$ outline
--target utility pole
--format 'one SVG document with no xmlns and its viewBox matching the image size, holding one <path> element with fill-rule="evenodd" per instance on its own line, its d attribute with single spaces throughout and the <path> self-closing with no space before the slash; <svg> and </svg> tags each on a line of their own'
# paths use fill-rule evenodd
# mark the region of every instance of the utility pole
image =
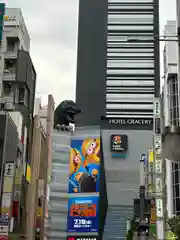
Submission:
<svg viewBox="0 0 180 240">
<path fill-rule="evenodd" d="M 154 160 L 155 166 L 154 170 L 155 172 L 155 177 L 154 181 L 155 185 L 155 189 L 156 209 L 156 213 L 157 217 L 156 224 L 157 236 L 157 240 L 164 240 L 165 238 L 164 213 L 164 179 L 163 168 L 162 147 L 162 141 L 161 116 L 161 102 L 160 98 L 155 98 L 154 101 L 154 133 L 153 142 L 154 154 L 155 162 Z"/>
<path fill-rule="evenodd" d="M 145 216 L 145 200 L 146 196 L 145 191 L 146 193 L 145 180 L 144 163 L 145 162 L 147 157 L 146 154 L 141 154 L 140 163 L 140 222 L 139 226 L 140 230 L 140 240 L 144 240 L 147 233 L 146 231 L 149 223 L 146 219 Z"/>
</svg>

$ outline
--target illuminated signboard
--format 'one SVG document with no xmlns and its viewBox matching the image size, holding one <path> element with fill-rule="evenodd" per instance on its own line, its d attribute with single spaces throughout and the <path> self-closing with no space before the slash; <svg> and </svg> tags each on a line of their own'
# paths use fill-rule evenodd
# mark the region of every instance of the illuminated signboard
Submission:
<svg viewBox="0 0 180 240">
<path fill-rule="evenodd" d="M 99 203 L 99 196 L 95 196 L 81 197 L 75 196 L 77 197 L 73 197 L 69 198 L 68 203 L 68 226 L 67 228 L 68 232 L 98 232 L 98 225 L 99 217 L 98 219 L 99 213 L 98 209 Z"/>
<path fill-rule="evenodd" d="M 98 138 L 86 138 L 82 140 L 79 140 L 79 139 L 71 141 L 70 162 L 69 173 L 69 183 L 68 192 L 71 193 L 76 193 L 74 194 L 80 193 L 95 192 L 95 193 L 99 192 L 100 174 L 100 139 Z"/>
<path fill-rule="evenodd" d="M 128 144 L 128 140 L 127 135 L 111 135 L 111 150 L 112 156 L 117 157 L 125 157 L 127 156 Z"/>
</svg>

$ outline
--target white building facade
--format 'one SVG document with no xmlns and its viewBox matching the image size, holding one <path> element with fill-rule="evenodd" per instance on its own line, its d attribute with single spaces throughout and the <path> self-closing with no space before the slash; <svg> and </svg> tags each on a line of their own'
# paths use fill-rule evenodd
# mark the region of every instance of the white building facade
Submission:
<svg viewBox="0 0 180 240">
<path fill-rule="evenodd" d="M 167 21 L 167 24 L 165 25 L 164 34 L 166 40 L 165 42 L 163 54 L 164 64 L 164 92 L 163 96 L 164 108 L 164 121 L 165 127 L 173 125 L 178 127 L 179 123 L 179 112 L 178 89 L 178 44 L 176 40 L 177 38 L 177 30 L 176 21 Z M 179 202 L 180 198 L 179 182 L 180 172 L 180 165 L 176 163 L 173 163 L 170 159 L 166 159 L 166 175 L 167 197 L 167 209 L 168 217 L 170 217 L 174 214 L 180 214 L 180 206 Z"/>
<path fill-rule="evenodd" d="M 10 109 L 13 107 L 11 103 L 16 102 L 14 103 L 19 103 L 19 100 L 24 101 L 25 105 L 28 105 L 28 89 L 25 88 L 17 84 L 17 74 L 18 66 L 17 68 L 18 60 L 17 62 L 18 56 L 18 51 L 21 50 L 29 52 L 30 48 L 30 38 L 20 9 L 16 8 L 6 8 L 6 14 L 4 17 L 4 23 L 3 36 L 0 49 L 0 94 L 4 98 L 0 100 L 6 102 L 5 107 Z"/>
</svg>

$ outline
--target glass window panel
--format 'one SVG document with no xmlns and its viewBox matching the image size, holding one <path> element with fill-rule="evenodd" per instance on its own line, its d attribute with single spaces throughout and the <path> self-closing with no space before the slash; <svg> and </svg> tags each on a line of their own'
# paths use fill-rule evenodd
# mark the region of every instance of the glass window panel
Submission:
<svg viewBox="0 0 180 240">
<path fill-rule="evenodd" d="M 176 198 L 176 212 L 180 212 L 180 198 Z"/>
<path fill-rule="evenodd" d="M 132 70 L 128 69 L 128 74 L 130 75 L 137 74 L 141 75 L 142 74 L 154 74 L 154 70 L 144 69 L 136 69 L 138 70 L 134 69 Z M 114 75 L 119 74 L 127 74 L 127 69 L 119 69 L 115 70 L 117 69 L 110 70 L 112 69 L 107 69 L 107 74 L 116 74 Z"/>
<path fill-rule="evenodd" d="M 107 86 L 154 86 L 154 81 L 150 81 L 136 80 L 131 81 L 129 80 L 108 80 L 107 82 Z"/>
<path fill-rule="evenodd" d="M 151 109 L 153 108 L 153 104 L 106 104 L 106 108 L 109 109 Z"/>
<path fill-rule="evenodd" d="M 109 4 L 108 9 L 114 10 L 113 9 L 115 10 L 118 9 L 122 10 L 121 9 L 125 10 L 123 9 L 129 10 L 133 10 L 131 9 L 135 10 L 144 9 L 144 10 L 153 9 L 153 5 L 126 5 L 122 4 L 124 5 L 118 4 L 120 5 L 116 4 L 118 5 L 110 5 Z"/>
<path fill-rule="evenodd" d="M 144 26 L 129 25 L 124 26 L 122 25 L 116 26 L 118 25 L 109 25 L 108 28 L 108 30 L 137 30 L 137 32 L 140 30 L 152 30 L 153 32 L 154 26 L 142 25 Z M 138 33 L 137 34 L 138 36 Z"/>
<path fill-rule="evenodd" d="M 116 52 L 114 53 L 118 52 L 122 52 L 120 53 L 125 52 L 144 52 L 148 53 L 146 52 L 152 52 L 150 53 L 154 52 L 154 49 L 152 48 L 123 48 L 123 45 L 121 48 L 120 46 L 116 48 L 111 49 L 113 48 L 108 48 L 107 52 L 110 53 Z"/>
<path fill-rule="evenodd" d="M 145 52 L 137 53 L 130 53 L 126 52 L 124 53 L 108 53 L 107 56 L 110 57 L 115 57 L 113 56 L 117 57 L 118 56 L 122 58 L 123 57 L 151 57 L 149 56 L 154 57 L 154 53 L 150 53 L 149 51 L 149 53 Z"/>
<path fill-rule="evenodd" d="M 126 0 L 126 3 L 153 3 L 154 0 Z M 108 0 L 108 3 L 120 3 L 120 0 Z"/>
<path fill-rule="evenodd" d="M 153 94 L 149 94 L 147 97 L 147 94 L 142 94 L 136 95 L 132 94 L 134 95 L 130 94 L 106 94 L 107 99 L 134 99 L 134 98 L 138 99 L 136 98 L 141 99 L 147 99 L 147 98 L 151 99 L 155 96 Z"/>
<path fill-rule="evenodd" d="M 176 184 L 175 187 L 175 197 L 178 198 L 180 197 L 179 194 L 179 184 Z"/>
<path fill-rule="evenodd" d="M 179 183 L 179 172 L 177 170 L 174 172 L 175 176 L 175 184 Z"/>
<path fill-rule="evenodd" d="M 176 212 L 176 202 L 174 197 L 173 202 L 173 211 Z"/>
<path fill-rule="evenodd" d="M 146 34 L 146 36 L 142 36 L 145 34 L 143 33 L 138 33 L 134 34 L 136 33 L 132 34 L 134 33 L 131 34 L 132 38 L 134 35 L 134 39 L 136 42 L 136 39 L 139 40 L 139 43 L 142 39 L 142 41 L 147 40 L 152 40 L 154 43 L 154 36 L 151 36 L 154 34 L 152 34 L 148 36 L 147 35 L 149 34 Z M 128 37 L 126 36 L 117 36 L 117 33 L 115 33 L 115 36 L 108 36 L 107 39 L 109 41 L 113 41 L 115 42 L 120 41 L 124 42 L 125 40 L 128 44 Z M 133 38 L 129 39 L 129 40 L 133 40 L 131 39 Z M 137 37 L 138 35 L 138 39 Z"/>
</svg>

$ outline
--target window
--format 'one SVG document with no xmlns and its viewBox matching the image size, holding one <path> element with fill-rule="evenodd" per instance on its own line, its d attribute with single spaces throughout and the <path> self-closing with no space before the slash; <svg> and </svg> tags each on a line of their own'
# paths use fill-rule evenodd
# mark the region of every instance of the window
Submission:
<svg viewBox="0 0 180 240">
<path fill-rule="evenodd" d="M 180 198 L 176 198 L 176 212 L 180 212 Z"/>
<path fill-rule="evenodd" d="M 170 107 L 169 109 L 170 119 L 170 123 L 176 126 L 179 125 L 179 111 L 178 94 L 178 82 L 177 75 L 173 76 L 169 79 L 168 93 L 168 97 L 170 101 L 169 103 Z"/>
<path fill-rule="evenodd" d="M 179 187 L 180 185 L 178 184 L 176 184 L 175 187 L 175 197 L 179 199 L 180 195 L 179 194 Z"/>
<path fill-rule="evenodd" d="M 14 51 L 15 49 L 16 41 L 14 39 L 8 38 L 7 39 L 7 51 Z"/>
<path fill-rule="evenodd" d="M 4 95 L 10 95 L 10 94 L 12 91 L 12 87 L 11 83 L 8 82 L 4 82 L 3 85 L 3 91 Z"/>
<path fill-rule="evenodd" d="M 24 102 L 25 96 L 25 89 L 21 87 L 19 89 L 19 102 Z"/>
<path fill-rule="evenodd" d="M 8 73 L 15 73 L 16 64 L 16 60 L 14 59 L 5 59 L 5 70 L 8 70 Z"/>
<path fill-rule="evenodd" d="M 179 183 L 179 174 L 177 173 L 179 173 L 177 169 L 174 173 L 175 175 L 175 184 Z"/>
</svg>

